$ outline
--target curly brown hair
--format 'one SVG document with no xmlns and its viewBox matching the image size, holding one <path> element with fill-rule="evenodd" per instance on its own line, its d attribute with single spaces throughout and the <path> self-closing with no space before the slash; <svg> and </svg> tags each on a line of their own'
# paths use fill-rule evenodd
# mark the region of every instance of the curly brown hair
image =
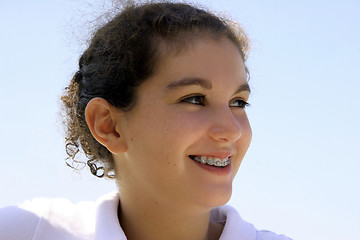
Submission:
<svg viewBox="0 0 360 240">
<path fill-rule="evenodd" d="M 207 11 L 188 4 L 168 2 L 159 3 L 146 3 L 140 4 L 128 3 L 119 14 L 95 32 L 88 47 L 79 59 L 79 69 L 75 74 L 61 99 L 64 107 L 66 135 L 65 140 L 68 157 L 66 163 L 73 168 L 77 168 L 80 161 L 76 160 L 76 156 L 79 152 L 81 147 L 87 159 L 87 163 L 92 174 L 98 177 L 114 178 L 114 166 L 112 154 L 93 137 L 87 125 L 85 118 L 85 109 L 89 101 L 96 97 L 104 98 L 112 105 L 124 111 L 129 111 L 136 103 L 136 89 L 140 85 L 154 73 L 159 58 L 170 51 L 182 51 L 193 39 L 208 36 L 215 38 L 228 38 L 236 45 L 245 62 L 248 51 L 248 42 L 247 37 L 240 26 L 229 20 L 223 19 Z"/>
</svg>

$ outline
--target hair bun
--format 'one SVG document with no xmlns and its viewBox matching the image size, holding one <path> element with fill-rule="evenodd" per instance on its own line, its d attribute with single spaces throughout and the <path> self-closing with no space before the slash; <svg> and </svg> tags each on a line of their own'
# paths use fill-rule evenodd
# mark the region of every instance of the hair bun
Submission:
<svg viewBox="0 0 360 240">
<path fill-rule="evenodd" d="M 74 76 L 74 80 L 76 83 L 80 83 L 81 79 L 82 81 L 83 75 L 81 71 L 77 71 Z"/>
</svg>

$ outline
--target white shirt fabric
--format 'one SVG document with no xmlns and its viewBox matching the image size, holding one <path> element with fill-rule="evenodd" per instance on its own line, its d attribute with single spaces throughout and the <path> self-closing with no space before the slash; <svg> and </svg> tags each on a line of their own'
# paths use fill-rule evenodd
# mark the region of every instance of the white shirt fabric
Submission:
<svg viewBox="0 0 360 240">
<path fill-rule="evenodd" d="M 119 198 L 117 193 L 112 193 L 101 197 L 97 202 L 81 202 L 76 205 L 65 199 L 47 199 L 37 198 L 17 206 L 0 209 L 0 239 L 3 240 L 125 240 L 127 239 L 119 223 L 117 213 Z M 245 222 L 234 208 L 228 205 L 211 210 L 211 221 L 224 224 L 224 229 L 219 240 L 291 240 L 290 238 L 267 231 L 257 231 L 252 224 Z"/>
</svg>

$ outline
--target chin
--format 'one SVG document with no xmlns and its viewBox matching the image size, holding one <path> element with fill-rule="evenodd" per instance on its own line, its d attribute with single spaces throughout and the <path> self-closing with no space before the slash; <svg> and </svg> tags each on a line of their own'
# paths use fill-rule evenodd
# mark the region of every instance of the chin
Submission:
<svg viewBox="0 0 360 240">
<path fill-rule="evenodd" d="M 214 200 L 213 205 L 212 203 L 213 207 L 219 207 L 224 205 L 228 203 L 231 198 L 232 193 L 231 195 L 231 193 L 225 196 L 218 197 L 215 199 Z"/>
<path fill-rule="evenodd" d="M 202 206 L 206 206 L 206 208 L 211 210 L 213 208 L 222 206 L 228 203 L 232 195 L 232 190 L 230 186 L 229 188 L 231 189 L 222 189 L 222 191 L 212 191 L 211 194 L 202 195 L 204 196 L 198 199 L 202 201 L 199 204 Z"/>
</svg>

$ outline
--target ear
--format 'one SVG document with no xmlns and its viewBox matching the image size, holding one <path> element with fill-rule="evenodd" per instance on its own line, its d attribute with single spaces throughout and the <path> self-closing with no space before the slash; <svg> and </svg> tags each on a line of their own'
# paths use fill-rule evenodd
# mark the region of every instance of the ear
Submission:
<svg viewBox="0 0 360 240">
<path fill-rule="evenodd" d="M 119 124 L 118 118 L 121 117 L 121 112 L 110 104 L 103 98 L 92 98 L 87 105 L 85 111 L 85 118 L 88 126 L 93 136 L 97 141 L 108 149 L 112 153 L 116 154 L 124 152 L 126 150 L 126 146 L 124 138 L 121 134 Z"/>
</svg>

